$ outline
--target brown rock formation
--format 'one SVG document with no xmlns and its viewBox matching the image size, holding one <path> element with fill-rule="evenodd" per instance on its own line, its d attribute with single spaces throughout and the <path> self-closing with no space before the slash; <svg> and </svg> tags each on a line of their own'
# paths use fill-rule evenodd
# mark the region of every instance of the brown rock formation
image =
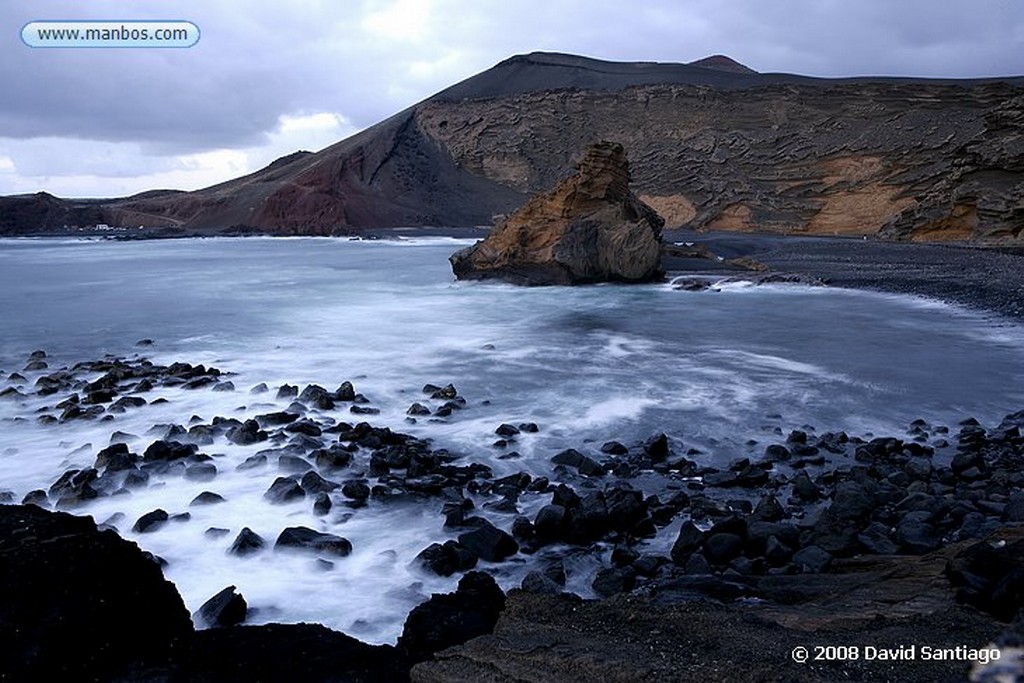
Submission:
<svg viewBox="0 0 1024 683">
<path fill-rule="evenodd" d="M 871 235 L 899 239 L 1018 243 L 1024 239 L 1024 147 L 1024 87 L 1006 82 L 874 81 L 770 83 L 745 89 L 668 84 L 639 86 L 621 92 L 573 90 L 454 102 L 430 101 L 419 107 L 418 116 L 427 136 L 437 138 L 461 167 L 498 179 L 525 193 L 538 190 L 567 162 L 566 153 L 593 136 L 619 140 L 631 152 L 634 191 L 664 213 L 669 227 L 828 235 Z"/>
<path fill-rule="evenodd" d="M 1024 229 L 1024 78 L 969 80 L 871 78 L 827 79 L 754 72 L 720 55 L 690 64 L 618 63 L 550 53 L 515 56 L 321 152 L 292 155 L 248 176 L 195 192 L 150 194 L 104 202 L 102 220 L 113 225 L 144 225 L 213 232 L 232 227 L 282 234 L 352 233 L 379 227 L 486 225 L 494 214 L 509 214 L 534 193 L 550 188 L 572 168 L 573 155 L 593 139 L 617 140 L 631 151 L 634 190 L 676 227 L 814 234 L 876 235 L 901 240 L 1022 243 Z M 0 232 L 41 232 L 99 218 L 67 215 L 61 206 L 25 198 L 0 198 Z"/>
<path fill-rule="evenodd" d="M 563 285 L 609 281 L 640 282 L 660 278 L 660 231 L 664 221 L 650 208 L 629 191 L 629 166 L 622 144 L 604 141 L 589 146 L 575 173 L 561 181 L 552 191 L 534 196 L 521 208 L 496 227 L 487 238 L 451 256 L 452 269 L 459 279 L 501 279 L 523 285 Z"/>
</svg>

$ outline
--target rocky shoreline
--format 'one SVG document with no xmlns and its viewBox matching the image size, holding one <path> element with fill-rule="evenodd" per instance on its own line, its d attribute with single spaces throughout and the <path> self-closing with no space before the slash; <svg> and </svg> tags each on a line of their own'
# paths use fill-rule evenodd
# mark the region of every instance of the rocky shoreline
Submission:
<svg viewBox="0 0 1024 683">
<path fill-rule="evenodd" d="M 302 500 L 318 515 L 402 502 L 434 507 L 449 540 L 424 546 L 416 561 L 424 571 L 446 576 L 465 573 L 458 593 L 484 598 L 435 597 L 429 604 L 460 604 L 455 622 L 411 616 L 397 650 L 380 650 L 320 627 L 245 626 L 246 604 L 229 586 L 199 610 L 197 621 L 226 628 L 195 632 L 181 625 L 175 638 L 202 655 L 117 649 L 113 632 L 101 629 L 81 657 L 59 658 L 62 673 L 133 670 L 128 680 L 181 680 L 245 680 L 253 669 L 230 669 L 238 652 L 280 646 L 286 659 L 290 641 L 345 642 L 346 661 L 363 662 L 340 680 L 551 680 L 578 666 L 592 678 L 676 680 L 879 680 L 961 680 L 973 664 L 965 659 L 900 662 L 881 660 L 793 662 L 785 648 L 842 645 L 890 649 L 916 643 L 946 648 L 1002 646 L 1008 660 L 1019 636 L 1010 623 L 1024 604 L 1024 435 L 1024 410 L 986 427 L 969 418 L 957 425 L 934 425 L 918 419 L 902 435 L 861 437 L 803 427 L 777 431 L 758 458 L 740 458 L 721 469 L 701 463 L 701 453 L 661 433 L 637 443 L 582 444 L 551 455 L 551 476 L 493 476 L 489 465 L 433 447 L 431 443 L 369 422 L 378 411 L 349 381 L 335 389 L 282 385 L 274 395 L 284 410 L 164 426 L 149 444 L 130 445 L 115 437 L 97 453 L 93 467 L 69 469 L 49 485 L 0 510 L 11 530 L 3 536 L 5 583 L 27 602 L 10 601 L 1 625 L 13 643 L 0 665 L 15 678 L 48 670 L 55 660 L 38 654 L 81 637 L 83 620 L 134 623 L 122 613 L 96 617 L 96 599 L 104 608 L 133 610 L 117 599 L 63 586 L 84 585 L 68 575 L 71 553 L 90 553 L 93 536 L 112 544 L 112 531 L 96 532 L 92 522 L 43 512 L 32 506 L 88 513 L 90 501 L 182 477 L 210 485 L 192 504 L 217 504 L 218 458 L 205 452 L 216 443 L 267 445 L 238 466 L 267 472 L 266 504 Z M 174 386 L 197 391 L 236 391 L 229 372 L 181 362 L 162 367 L 140 357 L 108 359 L 52 370 L 44 352 L 35 352 L 21 371 L 7 376 L 0 400 L 44 399 L 51 405 L 33 418 L 56 428 L 71 421 L 115 421 L 118 413 L 144 408 L 154 390 Z M 353 546 L 341 536 L 300 526 L 285 528 L 275 540 L 237 529 L 231 554 L 302 552 L 328 564 L 343 562 Z M 408 409 L 409 419 L 454 419 L 469 406 L 453 385 L 428 385 Z M 472 570 L 532 557 L 541 560 L 507 599 L 488 576 Z M 588 602 L 566 593 L 567 576 L 578 570 L 562 558 L 588 556 L 600 567 L 584 579 L 599 601 Z M 188 524 L 189 514 L 155 509 L 135 520 L 108 521 L 150 534 L 172 520 Z M 160 603 L 147 599 L 149 617 L 168 624 L 188 622 L 176 593 Z M 522 436 L 545 426 L 511 421 L 495 426 L 496 443 L 507 453 Z M 304 644 L 300 660 L 280 667 L 282 674 L 306 666 L 341 666 L 338 654 L 309 655 Z M 644 544 L 660 532 L 674 534 L 671 551 L 661 555 Z M 49 601 L 55 620 L 37 618 L 39 601 Z M 108 567 L 100 575 L 122 575 L 128 567 Z M 652 658 L 638 654 L 648 645 L 662 654 Z M 726 672 L 742 665 L 747 679 Z M 270 395 L 270 387 L 256 385 L 250 391 Z M 495 635 L 445 650 L 495 630 Z M 124 599 L 120 584 L 105 588 Z"/>
<path fill-rule="evenodd" d="M 731 276 L 751 277 L 751 268 L 729 263 L 735 259 L 744 259 L 764 265 L 773 272 L 796 277 L 798 281 L 818 281 L 834 286 L 927 297 L 1014 319 L 1024 318 L 1024 249 L 1017 247 L 978 246 L 965 243 L 918 243 L 881 239 L 786 235 L 744 232 L 712 232 L 673 229 L 662 231 L 666 244 L 691 243 L 702 245 L 709 253 L 696 258 L 686 258 L 664 253 L 661 264 L 667 278 L 709 275 L 712 279 Z M 425 228 L 379 229 L 341 238 L 383 240 L 423 237 L 449 237 L 455 239 L 481 239 L 488 234 L 489 228 Z M 267 235 L 253 231 L 231 232 L 177 232 L 169 230 L 142 231 L 129 237 L 95 234 L 88 237 L 108 239 L 184 239 Z M 41 239 L 56 237 L 82 238 L 82 234 L 71 233 L 64 235 L 39 235 Z"/>
<path fill-rule="evenodd" d="M 1 505 L 0 516 L 0 573 L 6 593 L 0 609 L 0 632 L 5 637 L 0 652 L 0 680 L 191 681 L 388 681 L 407 679 L 409 668 L 438 650 L 491 631 L 505 597 L 489 575 L 479 572 L 466 573 L 454 594 L 436 595 L 411 611 L 397 646 L 370 646 L 341 633 L 313 624 L 273 624 L 255 627 L 216 622 L 207 630 L 196 630 L 174 586 L 162 578 L 158 562 L 108 529 L 99 529 L 90 518 L 46 511 L 34 505 Z"/>
</svg>

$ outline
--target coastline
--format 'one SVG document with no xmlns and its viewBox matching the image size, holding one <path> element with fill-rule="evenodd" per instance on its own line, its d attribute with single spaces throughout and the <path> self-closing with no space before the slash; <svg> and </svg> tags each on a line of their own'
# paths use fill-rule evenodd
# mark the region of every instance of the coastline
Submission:
<svg viewBox="0 0 1024 683">
<path fill-rule="evenodd" d="M 819 280 L 831 286 L 927 297 L 1016 320 L 1024 320 L 1024 246 L 979 246 L 962 243 L 916 243 L 854 237 L 838 237 L 719 231 L 708 232 L 675 229 L 662 231 L 665 244 L 692 243 L 707 247 L 712 254 L 726 260 L 741 258 L 753 259 L 780 273 L 803 276 L 810 280 Z M 137 233 L 49 233 L 22 237 L 128 240 L 173 239 L 230 237 L 278 237 L 271 234 L 252 231 L 179 231 L 172 229 L 153 229 Z M 483 239 L 491 229 L 484 227 L 398 227 L 372 230 L 350 235 L 334 235 L 339 239 L 384 240 L 421 237 L 446 237 L 454 239 Z M 667 278 L 700 274 L 723 276 L 748 274 L 750 270 L 709 259 L 682 259 L 665 255 L 662 262 Z"/>
<path fill-rule="evenodd" d="M 970 526 L 946 510 L 928 523 L 941 530 L 942 546 L 927 553 L 880 551 L 862 559 L 845 546 L 826 558 L 831 565 L 803 569 L 821 558 L 796 554 L 832 540 L 812 522 L 822 504 L 837 506 L 855 483 L 866 497 L 874 486 L 896 485 L 878 506 L 896 506 L 900 513 L 885 520 L 889 543 L 901 542 L 893 529 L 944 497 L 952 507 L 1011 530 L 1024 514 L 1010 511 L 1024 481 L 991 455 L 1009 458 L 1022 447 L 1017 424 L 986 424 L 980 432 L 967 422 L 940 425 L 923 423 L 882 437 L 821 433 L 806 425 L 786 437 L 781 431 L 763 455 L 729 465 L 727 472 L 700 467 L 654 442 L 611 445 L 592 459 L 568 450 L 555 457 L 569 492 L 514 477 L 475 476 L 474 493 L 507 496 L 511 501 L 553 494 L 552 505 L 582 520 L 603 497 L 644 485 L 635 472 L 648 470 L 679 477 L 686 499 L 624 497 L 643 521 L 663 525 L 683 509 L 703 526 L 702 549 L 635 557 L 633 535 L 650 529 L 614 525 L 608 516 L 586 532 L 561 522 L 544 532 L 541 516 L 508 526 L 520 545 L 568 542 L 578 547 L 565 552 L 599 553 L 604 567 L 600 592 L 611 596 L 591 602 L 560 593 L 546 573 L 533 577 L 526 591 L 512 590 L 495 634 L 447 653 L 413 671 L 414 680 L 477 680 L 500 664 L 511 681 L 516 667 L 540 674 L 586 664 L 588 675 L 616 680 L 762 680 L 785 674 L 788 680 L 834 680 L 845 671 L 870 680 L 882 670 L 861 665 L 803 666 L 790 660 L 790 651 L 798 645 L 869 646 L 891 650 L 914 644 L 981 647 L 998 638 L 1005 625 L 957 601 L 945 568 L 980 544 L 972 531 L 948 541 L 946 535 Z M 917 273 L 962 262 L 973 250 L 943 247 L 926 266 L 913 260 L 888 269 L 883 267 L 892 245 L 858 241 L 710 233 L 691 236 L 724 257 L 749 256 L 795 273 L 808 249 L 818 249 L 820 262 L 809 259 L 816 272 L 840 286 L 859 280 L 862 288 L 907 287 L 903 292 L 928 295 L 917 288 L 936 284 Z M 764 542 L 765 514 L 772 516 L 789 554 L 775 567 Z M 719 556 L 709 540 L 717 535 L 741 536 L 753 546 L 740 558 Z M 200 426 L 214 439 L 249 438 L 244 424 L 221 420 Z M 950 668 L 887 669 L 900 680 L 932 680 L 968 664 L 958 663 Z M 798 478 L 810 474 L 819 490 L 813 501 L 794 498 Z M 296 422 L 306 431 L 333 434 L 338 425 L 317 416 Z M 132 374 L 120 367 L 105 390 L 126 393 L 138 390 L 123 378 Z M 416 478 L 409 472 L 390 477 L 387 485 L 397 492 Z M 269 424 L 267 438 L 295 438 L 289 428 Z M 72 378 L 53 377 L 61 383 L 54 400 L 77 386 Z M 976 446 L 980 456 L 957 466 L 948 463 Z M 471 231 L 439 230 L 433 237 L 474 237 Z M 157 380 L 177 382 L 170 370 L 147 369 Z M 705 259 L 687 265 L 686 273 L 720 263 Z M 221 381 L 190 376 L 198 390 Z M 645 659 L 645 646 L 663 653 L 655 664 Z M 398 230 L 365 239 L 402 237 L 414 230 Z M 873 264 L 885 276 L 872 279 L 865 264 Z M 908 490 L 928 497 L 901 503 Z M 98 395 L 86 405 L 101 405 L 111 400 Z M 373 415 L 352 404 L 352 415 Z M 374 457 L 369 442 L 360 458 Z M 1017 536 L 1004 539 L 1020 551 Z M 313 459 L 306 444 L 300 458 Z M 733 674 L 737 666 L 745 671 L 746 679 Z M 439 568 L 450 557 L 437 555 Z M 859 520 L 853 531 L 869 529 Z M 901 245 L 918 253 L 921 245 Z M 786 574 L 764 573 L 785 567 Z M 711 654 L 725 643 L 727 652 Z"/>
<path fill-rule="evenodd" d="M 707 246 L 713 253 L 726 259 L 747 257 L 763 263 L 776 271 L 799 274 L 819 279 L 832 286 L 923 296 L 1019 320 L 1024 319 L 1024 249 L 1012 247 L 981 247 L 957 244 L 933 244 L 898 242 L 873 239 L 716 232 L 665 231 L 665 242 L 696 242 Z M 687 273 L 669 258 L 665 269 L 671 274 Z"/>
<path fill-rule="evenodd" d="M 301 451 L 327 475 L 341 481 L 367 461 L 381 458 L 385 441 L 421 455 L 415 476 L 411 464 L 392 460 L 371 491 L 341 493 L 360 504 L 411 495 L 439 510 L 458 539 L 431 545 L 417 556 L 424 570 L 447 575 L 473 568 L 479 556 L 483 569 L 552 546 L 561 554 L 504 595 L 487 574 L 468 570 L 455 593 L 437 594 L 410 613 L 397 646 L 372 646 L 315 624 L 245 626 L 245 602 L 232 617 L 226 605 L 210 607 L 221 626 L 195 632 L 177 594 L 140 550 L 86 518 L 54 515 L 34 506 L 74 509 L 94 497 L 112 495 L 126 469 L 161 476 L 179 468 L 209 467 L 209 457 L 166 436 L 138 455 L 123 444 L 102 450 L 92 470 L 72 470 L 17 505 L 0 507 L 0 525 L 17 531 L 4 534 L 5 580 L 22 599 L 2 621 L 27 646 L 62 622 L 127 621 L 136 592 L 153 623 L 173 624 L 170 650 L 147 641 L 106 654 L 102 664 L 115 680 L 287 680 L 333 680 L 326 672 L 336 671 L 343 680 L 470 681 L 609 680 L 706 681 L 963 680 L 978 652 L 999 653 L 989 664 L 1013 666 L 1014 647 L 1024 636 L 1011 618 L 1024 603 L 1018 568 L 1024 560 L 1023 410 L 992 426 L 965 419 L 957 428 L 916 420 L 904 434 L 869 438 L 804 428 L 774 437 L 760 458 L 741 458 L 723 471 L 688 459 L 663 434 L 631 446 L 609 441 L 593 459 L 570 448 L 551 458 L 559 485 L 524 473 L 496 479 L 485 464 L 462 461 L 391 428 L 341 422 L 318 414 L 268 413 L 246 420 L 221 418 L 194 426 L 215 440 L 242 443 L 303 435 Z M 58 396 L 77 385 L 75 374 L 105 371 L 84 404 L 67 407 L 62 420 L 95 418 L 117 394 L 148 394 L 139 383 L 214 391 L 231 373 L 183 363 L 156 367 L 144 359 L 109 359 L 79 365 L 56 380 Z M 511 522 L 511 534 L 470 513 L 462 489 L 487 497 L 483 507 L 552 495 L 551 504 Z M 328 414 L 349 404 L 352 422 L 374 413 L 358 404 L 350 384 L 334 392 L 310 385 L 298 397 Z M 587 601 L 566 590 L 567 558 L 585 553 L 601 559 L 592 587 L 601 598 Z M 117 556 L 96 572 L 105 577 L 131 574 L 132 562 L 149 575 L 138 584 L 80 582 L 79 568 L 111 554 Z M 652 554 L 637 543 L 685 516 L 670 553 Z M 53 630 L 56 641 L 108 652 L 107 634 Z M 633 486 L 646 471 L 679 482 L 675 495 L 647 495 Z M 311 494 L 329 483 L 310 469 L 302 478 L 277 478 L 268 495 L 283 482 Z M 57 659 L 5 661 L 0 656 L 0 671 L 46 671 Z M 326 451 L 313 448 L 335 440 L 346 456 L 323 470 Z M 454 387 L 431 387 L 435 404 L 458 396 Z M 40 624 L 34 615 L 42 602 L 62 618 Z M 49 588 L 63 584 L 90 585 L 69 595 Z M 944 660 L 916 656 L 933 650 L 954 653 Z M 497 433 L 513 439 L 520 429 L 504 424 Z M 865 653 L 911 653 L 888 658 Z M 308 441 L 322 430 L 328 441 Z"/>
</svg>

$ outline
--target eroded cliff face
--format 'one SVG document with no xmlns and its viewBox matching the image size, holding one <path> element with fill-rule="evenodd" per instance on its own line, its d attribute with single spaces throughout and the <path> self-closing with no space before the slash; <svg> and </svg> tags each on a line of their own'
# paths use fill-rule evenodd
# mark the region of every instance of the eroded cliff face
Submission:
<svg viewBox="0 0 1024 683">
<path fill-rule="evenodd" d="M 494 215 L 506 215 L 571 171 L 576 152 L 595 140 L 619 140 L 630 152 L 634 190 L 673 227 L 816 234 L 873 235 L 897 239 L 1021 243 L 1024 221 L 1024 78 L 978 81 L 887 79 L 816 79 L 784 74 L 759 74 L 721 57 L 692 64 L 615 63 L 565 55 L 538 53 L 513 57 L 317 154 L 297 153 L 251 175 L 196 192 L 147 195 L 103 203 L 102 214 L 109 224 L 168 226 L 191 231 L 238 227 L 282 234 L 352 233 L 379 227 L 491 225 Z M 24 200 L 7 213 L 17 218 L 13 231 L 52 227 L 67 212 L 41 203 L 34 215 Z"/>
<path fill-rule="evenodd" d="M 649 281 L 660 277 L 660 232 L 663 221 L 654 210 L 639 201 L 629 188 L 630 174 L 625 151 L 619 143 L 604 141 L 589 146 L 574 173 L 560 182 L 551 191 L 534 196 L 521 208 L 498 225 L 487 238 L 451 256 L 453 271 L 459 279 L 500 279 L 523 285 L 567 285 L 608 281 L 635 282 Z"/>
<path fill-rule="evenodd" d="M 841 235 L 870 235 L 919 240 L 1020 240 L 1024 219 L 1024 90 L 1003 84 L 953 85 L 910 83 L 854 83 L 830 85 L 774 85 L 738 91 L 686 86 L 644 86 L 617 92 L 564 91 L 476 101 L 424 103 L 417 112 L 421 128 L 461 166 L 526 193 L 544 187 L 568 162 L 568 155 L 594 136 L 618 139 L 630 150 L 635 188 L 642 199 L 661 213 L 670 227 Z"/>
</svg>

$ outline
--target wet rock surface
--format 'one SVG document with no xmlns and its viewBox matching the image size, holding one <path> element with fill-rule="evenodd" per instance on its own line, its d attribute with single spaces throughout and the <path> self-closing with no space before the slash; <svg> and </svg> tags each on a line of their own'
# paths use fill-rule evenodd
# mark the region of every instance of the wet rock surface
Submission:
<svg viewBox="0 0 1024 683">
<path fill-rule="evenodd" d="M 219 592 L 204 603 L 200 608 L 195 616 L 196 620 L 205 627 L 223 627 L 236 625 L 244 622 L 248 612 L 247 604 L 243 596 L 236 592 L 235 586 L 229 586 Z"/>
<path fill-rule="evenodd" d="M 454 593 L 434 596 L 429 600 L 414 609 L 406 620 L 405 627 L 396 647 L 406 655 L 411 662 L 423 661 L 439 650 L 491 632 L 505 604 L 505 596 L 489 574 L 474 571 L 464 575 Z"/>
<path fill-rule="evenodd" d="M 90 502 L 180 480 L 209 486 L 188 507 L 219 506 L 227 499 L 217 492 L 217 448 L 244 433 L 255 437 L 243 470 L 265 478 L 268 496 L 261 504 L 304 506 L 318 515 L 359 515 L 365 506 L 426 506 L 437 511 L 437 536 L 426 540 L 412 568 L 435 576 L 462 576 L 459 598 L 433 600 L 431 616 L 411 617 L 395 655 L 405 668 L 438 650 L 490 632 L 505 600 L 488 571 L 502 578 L 509 567 L 531 562 L 520 585 L 534 597 L 513 596 L 512 603 L 562 610 L 566 586 L 604 601 L 572 603 L 596 614 L 618 613 L 628 635 L 632 605 L 644 604 L 672 624 L 674 609 L 689 610 L 720 630 L 741 622 L 751 630 L 835 628 L 853 634 L 855 624 L 880 623 L 897 635 L 960 619 L 973 637 L 995 638 L 1024 606 L 1020 523 L 1024 520 L 1024 411 L 1008 414 L 999 424 L 985 425 L 969 418 L 951 427 L 915 420 L 902 435 L 868 436 L 819 431 L 812 425 L 770 431 L 772 438 L 727 464 L 708 462 L 699 449 L 660 432 L 647 439 L 586 443 L 550 454 L 550 477 L 523 471 L 496 477 L 491 467 L 392 428 L 341 419 L 361 399 L 349 383 L 333 393 L 316 384 L 283 392 L 282 404 L 300 397 L 323 406 L 314 411 L 295 402 L 285 411 L 264 410 L 207 420 L 195 416 L 182 424 L 157 424 L 143 437 L 114 433 L 108 446 L 86 453 L 95 466 L 67 469 L 46 489 L 27 493 L 26 504 L 88 511 Z M 291 551 L 327 569 L 351 560 L 352 543 L 324 529 L 290 525 L 265 538 L 250 529 L 209 529 L 207 537 L 235 539 L 225 551 L 241 562 L 273 561 Z M 84 365 L 111 395 L 190 381 L 227 374 L 183 363 L 157 367 L 141 358 Z M 169 507 L 103 523 L 155 537 L 192 520 L 189 512 Z M 82 371 L 46 369 L 51 379 L 35 385 L 36 398 L 47 400 L 54 415 L 83 388 Z M 428 681 L 489 660 L 472 645 L 414 671 Z M 247 613 L 236 594 L 221 592 L 201 617 L 206 624 L 243 624 Z M 452 405 L 452 419 L 473 408 L 452 384 L 424 386 L 424 406 Z M 258 641 L 271 632 L 303 642 L 335 642 L 335 636 L 316 629 L 239 630 L 223 629 Z M 381 651 L 344 637 L 375 674 L 398 675 Z M 496 653 L 540 637 L 513 619 L 504 640 L 483 641 Z M 523 441 L 544 427 L 509 419 L 494 429 L 498 436 Z M 594 670 L 614 679 L 613 668 L 632 673 L 638 664 L 610 657 Z M 38 538 L 12 532 L 12 547 L 32 557 Z M 780 666 L 800 680 L 827 680 L 833 669 L 793 671 Z M 541 658 L 528 665 L 557 678 L 561 664 Z M 47 623 L 20 612 L 11 620 L 29 619 L 26 639 Z M 922 665 L 911 672 L 919 681 L 938 670 Z M 95 533 L 94 528 L 70 521 L 72 534 Z M 515 676 L 517 656 L 510 655 L 502 675 Z M 599 629 L 573 644 L 601 643 Z M 848 670 L 870 679 L 878 670 L 856 666 Z M 14 507 L 22 515 L 49 515 L 34 507 Z M 714 618 L 697 608 L 709 603 L 721 608 Z M 206 382 L 187 391 L 213 391 L 214 383 Z M 155 658 L 180 655 L 157 647 Z M 964 671 L 947 662 L 944 675 Z M 139 665 L 150 665 L 143 648 Z M 792 633 L 778 642 L 798 642 Z M 43 666 L 26 660 L 14 666 Z"/>
<path fill-rule="evenodd" d="M 239 626 L 246 618 L 246 602 L 231 585 L 207 601 L 197 612 L 197 621 L 213 629 L 196 632 L 173 585 L 163 579 L 159 566 L 133 544 L 121 539 L 112 531 L 98 531 L 91 520 L 29 506 L 1 505 L 0 514 L 0 572 L 7 592 L 0 606 L 0 632 L 5 636 L 0 651 L 0 676 L 6 680 L 201 681 L 406 681 L 410 665 L 430 658 L 438 650 L 491 632 L 506 599 L 490 575 L 467 573 L 454 593 L 434 595 L 410 614 L 398 646 L 373 646 L 315 624 Z"/>
</svg>

